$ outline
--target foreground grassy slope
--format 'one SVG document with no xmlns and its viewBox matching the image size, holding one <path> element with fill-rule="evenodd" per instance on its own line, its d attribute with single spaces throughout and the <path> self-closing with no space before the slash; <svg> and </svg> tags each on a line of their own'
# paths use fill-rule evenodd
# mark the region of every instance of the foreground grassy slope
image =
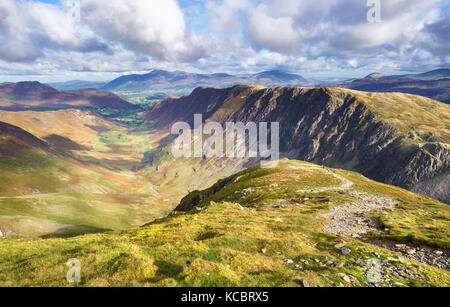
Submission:
<svg viewBox="0 0 450 307">
<path fill-rule="evenodd" d="M 449 209 L 447 205 L 397 188 L 374 182 L 352 172 L 325 169 L 303 162 L 283 160 L 275 169 L 250 168 L 230 178 L 227 185 L 217 189 L 205 199 L 197 198 L 205 192 L 193 192 L 183 202 L 191 202 L 196 208 L 186 213 L 180 212 L 137 229 L 127 231 L 88 235 L 69 239 L 28 239 L 13 237 L 0 240 L 0 286 L 67 286 L 65 261 L 73 257 L 82 262 L 82 286 L 339 286 L 365 286 L 373 284 L 365 262 L 378 254 L 382 264 L 382 279 L 377 285 L 412 286 L 450 286 L 450 274 L 446 271 L 404 258 L 388 250 L 348 238 L 338 237 L 321 232 L 328 221 L 320 215 L 346 202 L 357 202 L 348 195 L 358 192 L 391 197 L 399 204 L 393 211 L 373 213 L 390 229 L 386 234 L 379 233 L 374 236 L 446 248 L 449 243 Z M 345 256 L 337 244 L 343 243 L 352 250 Z M 349 189 L 341 189 L 348 182 L 354 183 Z"/>
</svg>

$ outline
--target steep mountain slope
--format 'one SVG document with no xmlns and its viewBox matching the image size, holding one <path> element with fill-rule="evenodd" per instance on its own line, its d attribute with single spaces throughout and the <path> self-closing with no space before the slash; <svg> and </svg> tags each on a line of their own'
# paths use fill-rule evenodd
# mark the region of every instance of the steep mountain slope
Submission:
<svg viewBox="0 0 450 307">
<path fill-rule="evenodd" d="M 75 91 L 63 91 L 55 89 L 37 82 L 20 82 L 9 84 L 0 84 L 0 110 L 16 111 L 33 109 L 46 108 L 68 107 L 72 106 L 95 107 L 125 108 L 132 105 L 115 94 L 104 92 L 92 89 L 88 89 Z"/>
<path fill-rule="evenodd" d="M 419 95 L 450 104 L 450 69 L 441 69 L 421 74 L 399 75 L 386 75 L 375 73 L 361 79 L 357 79 L 350 82 L 338 85 L 340 87 L 371 92 L 399 92 Z"/>
<path fill-rule="evenodd" d="M 31 134 L 25 131 L 18 127 L 9 124 L 4 122 L 0 122 L 0 135 L 1 139 L 0 148 L 0 153 L 2 157 L 9 157 L 14 154 L 18 151 L 20 151 L 20 147 L 24 147 L 26 146 L 31 149 L 42 150 L 40 151 L 50 150 L 49 146 L 44 142 Z"/>
<path fill-rule="evenodd" d="M 213 190 L 191 193 L 183 202 L 194 206 L 190 212 L 175 212 L 170 216 L 134 230 L 82 236 L 69 239 L 28 239 L 11 237 L 0 239 L 0 286 L 73 286 L 65 280 L 68 268 L 64 264 L 71 258 L 76 258 L 82 263 L 81 286 L 338 286 L 450 286 L 450 275 L 448 271 L 449 223 L 450 213 L 447 205 L 398 188 L 374 182 L 355 173 L 324 168 L 304 162 L 283 160 L 273 169 L 250 168 L 216 184 Z M 363 209 L 369 207 L 360 217 L 362 231 L 354 238 L 330 234 L 329 227 L 336 220 L 328 215 L 347 206 Z M 402 242 L 413 252 L 396 252 L 373 244 L 376 240 Z M 346 221 L 351 233 L 355 230 L 352 216 Z M 384 203 L 392 203 L 390 209 Z"/>
<path fill-rule="evenodd" d="M 88 111 L 70 109 L 64 110 L 40 112 L 30 111 L 14 112 L 0 111 L 0 120 L 22 128 L 52 145 L 71 152 L 91 161 L 97 160 L 105 165 L 111 164 L 110 168 L 118 167 L 118 165 L 130 166 L 136 164 L 142 159 L 142 155 L 137 152 L 137 145 L 128 136 L 128 128 L 117 123 Z M 145 138 L 143 134 L 138 137 L 144 142 Z"/>
<path fill-rule="evenodd" d="M 369 93 L 340 89 L 318 89 L 291 87 L 281 88 L 267 88 L 260 86 L 237 86 L 228 89 L 198 88 L 191 95 L 180 98 L 170 98 L 158 104 L 146 115 L 146 119 L 160 129 L 168 129 L 174 122 L 181 121 L 192 123 L 194 113 L 202 113 L 204 121 L 233 122 L 280 122 L 280 149 L 283 156 L 357 171 L 375 180 L 411 189 L 445 201 L 450 200 L 449 164 L 450 160 L 450 106 L 423 97 L 397 93 Z M 432 191 L 429 187 L 431 183 L 437 188 Z M 433 180 L 441 177 L 437 186 Z"/>
<path fill-rule="evenodd" d="M 243 84 L 260 83 L 268 86 L 277 85 L 300 85 L 309 84 L 310 81 L 299 75 L 286 73 L 281 71 L 270 71 L 254 74 L 233 75 L 216 73 L 217 74 L 198 74 L 179 71 L 171 72 L 160 70 L 155 70 L 147 74 L 137 75 L 128 75 L 117 78 L 106 85 L 102 88 L 104 90 L 118 92 L 135 92 L 155 90 L 180 88 L 184 87 L 189 91 L 199 86 L 213 86 L 224 87 L 239 84 Z"/>
</svg>

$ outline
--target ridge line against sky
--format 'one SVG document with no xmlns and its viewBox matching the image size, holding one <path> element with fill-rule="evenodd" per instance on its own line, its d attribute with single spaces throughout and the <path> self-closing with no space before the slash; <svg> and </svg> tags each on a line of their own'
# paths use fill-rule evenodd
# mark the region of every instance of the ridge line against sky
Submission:
<svg viewBox="0 0 450 307">
<path fill-rule="evenodd" d="M 178 0 L 0 0 L 0 81 L 37 80 L 47 82 L 77 79 L 90 80 L 110 80 L 122 74 L 147 72 L 156 69 L 209 73 L 223 72 L 233 74 L 258 72 L 276 69 L 320 79 L 363 76 L 373 72 L 394 73 L 420 72 L 450 66 L 450 0 L 379 0 L 381 22 L 368 22 L 367 13 L 371 8 L 365 0 Z"/>
</svg>

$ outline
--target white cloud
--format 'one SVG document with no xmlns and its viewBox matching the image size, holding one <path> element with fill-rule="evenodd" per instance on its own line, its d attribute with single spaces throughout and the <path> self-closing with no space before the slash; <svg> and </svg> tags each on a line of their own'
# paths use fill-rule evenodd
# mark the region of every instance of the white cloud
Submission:
<svg viewBox="0 0 450 307">
<path fill-rule="evenodd" d="M 118 42 L 126 48 L 138 51 L 157 58 L 177 61 L 195 59 L 202 55 L 203 50 L 199 45 L 201 39 L 187 33 L 183 12 L 182 12 L 176 0 L 145 0 L 83 0 L 81 8 L 82 21 L 98 34 L 110 41 Z"/>
<path fill-rule="evenodd" d="M 273 17 L 269 13 L 269 8 L 266 4 L 261 4 L 254 10 L 252 12 L 249 17 L 248 32 L 254 46 L 258 49 L 266 48 L 271 50 L 285 52 L 292 52 L 299 47 L 301 36 L 294 28 L 294 19 L 290 16 Z"/>
<path fill-rule="evenodd" d="M 210 14 L 210 20 L 212 25 L 216 30 L 223 31 L 236 31 L 242 28 L 243 24 L 241 18 L 239 14 L 248 10 L 252 8 L 252 0 L 225 0 L 221 3 L 214 1 L 209 0 L 206 4 L 206 8 Z"/>
<path fill-rule="evenodd" d="M 429 24 L 425 25 L 423 37 L 423 47 L 429 50 L 434 54 L 440 57 L 450 57 L 450 11 L 447 11 L 444 15 L 439 18 L 436 22 Z"/>
<path fill-rule="evenodd" d="M 82 52 L 99 51 L 107 51 L 107 46 L 102 43 L 89 29 L 82 25 L 74 23 L 74 20 L 67 17 L 66 13 L 58 6 L 46 4 L 39 2 L 28 2 L 8 0 L 2 0 L 0 3 L 0 58 L 12 61 L 27 61 L 34 60 L 43 54 L 45 49 L 62 50 L 74 50 Z"/>
<path fill-rule="evenodd" d="M 210 0 L 206 2 L 178 0 L 82 0 L 80 22 L 68 17 L 63 7 L 30 0 L 0 0 L 0 74 L 27 73 L 59 74 L 65 71 L 94 72 L 146 71 L 154 68 L 217 72 L 259 71 L 276 68 L 299 72 L 304 71 L 326 71 L 394 70 L 404 67 L 410 68 L 432 66 L 449 65 L 449 13 L 442 15 L 441 8 L 450 0 L 381 0 L 382 23 L 368 23 L 366 17 L 368 8 L 365 0 Z"/>
</svg>

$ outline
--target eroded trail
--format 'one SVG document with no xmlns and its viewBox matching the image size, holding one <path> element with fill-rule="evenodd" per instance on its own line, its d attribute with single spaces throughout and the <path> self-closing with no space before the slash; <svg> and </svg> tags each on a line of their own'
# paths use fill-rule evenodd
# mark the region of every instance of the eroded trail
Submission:
<svg viewBox="0 0 450 307">
<path fill-rule="evenodd" d="M 329 169 L 325 168 L 324 170 L 329 174 L 330 174 L 342 182 L 342 184 L 338 186 L 325 187 L 306 190 L 300 190 L 296 192 L 298 193 L 320 193 L 330 191 L 348 190 L 355 184 L 344 177 Z M 319 169 L 321 170 L 323 169 L 318 167 L 315 169 Z M 308 168 L 311 169 L 311 167 Z"/>
<path fill-rule="evenodd" d="M 358 204 L 350 203 L 346 203 L 338 207 L 333 208 L 330 212 L 321 216 L 330 219 L 330 223 L 322 230 L 326 233 L 359 239 L 375 231 L 381 231 L 376 218 L 364 216 L 364 213 L 372 211 L 383 211 L 395 208 L 397 203 L 392 199 L 387 197 L 382 197 L 373 195 L 357 194 L 352 193 L 347 195 L 355 199 L 359 202 Z"/>
<path fill-rule="evenodd" d="M 407 258 L 421 262 L 442 269 L 450 270 L 450 256 L 448 252 L 438 251 L 428 248 L 421 248 L 405 244 L 397 244 L 394 242 L 390 242 L 379 240 L 371 240 L 367 239 L 367 235 L 376 231 L 385 231 L 380 226 L 377 219 L 365 216 L 364 213 L 372 211 L 384 211 L 396 208 L 397 202 L 391 198 L 373 195 L 369 195 L 356 193 L 352 193 L 347 195 L 356 199 L 359 203 L 348 203 L 334 208 L 327 213 L 320 216 L 331 220 L 323 229 L 323 232 L 335 235 L 357 239 L 361 241 L 382 247 L 398 253 Z"/>
</svg>

